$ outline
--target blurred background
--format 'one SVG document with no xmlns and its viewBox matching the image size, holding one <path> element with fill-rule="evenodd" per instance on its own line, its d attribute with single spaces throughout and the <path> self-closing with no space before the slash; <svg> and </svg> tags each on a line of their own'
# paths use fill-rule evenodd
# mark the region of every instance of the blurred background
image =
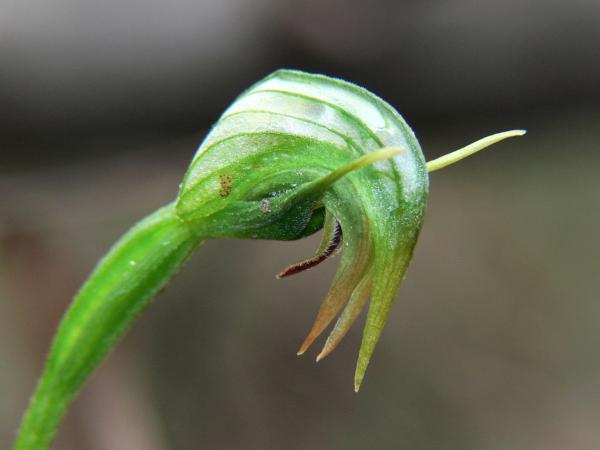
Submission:
<svg viewBox="0 0 600 450">
<path fill-rule="evenodd" d="M 272 276 L 287 264 L 312 254 L 319 236 L 294 243 L 209 241 L 151 306 L 82 391 L 60 431 L 55 448 L 97 450 L 236 449 L 363 449 L 551 450 L 600 448 L 600 304 L 597 291 L 600 217 L 600 2 L 583 0 L 427 1 L 256 0 L 148 1 L 0 0 L 0 423 L 0 447 L 8 448 L 39 374 L 52 333 L 74 293 L 106 249 L 136 220 L 174 198 L 184 171 L 207 130 L 239 92 L 277 68 L 287 67 L 339 76 L 369 88 L 396 107 L 413 127 L 429 160 L 495 131 L 528 128 L 528 136 L 507 142 L 432 176 L 427 219 L 410 269 L 359 395 L 353 393 L 353 374 L 363 323 L 358 323 L 336 352 L 317 365 L 313 362 L 319 346 L 300 359 L 295 355 L 336 270 L 337 259 L 296 277 L 278 281 Z"/>
</svg>

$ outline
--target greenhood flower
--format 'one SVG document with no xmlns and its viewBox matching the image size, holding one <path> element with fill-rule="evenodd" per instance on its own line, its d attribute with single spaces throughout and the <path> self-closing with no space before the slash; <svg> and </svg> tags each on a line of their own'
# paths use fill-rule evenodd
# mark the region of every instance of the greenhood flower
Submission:
<svg viewBox="0 0 600 450">
<path fill-rule="evenodd" d="M 371 298 L 355 375 L 355 390 L 359 388 L 401 282 L 409 264 L 423 221 L 428 191 L 428 171 L 423 153 L 413 132 L 401 116 L 383 100 L 362 88 L 342 80 L 290 70 L 280 70 L 254 85 L 240 96 L 225 112 L 208 135 L 195 156 L 181 186 L 176 208 L 179 216 L 203 236 L 287 240 L 306 236 L 323 227 L 323 240 L 314 258 L 292 266 L 278 275 L 283 277 L 309 268 L 328 257 L 338 246 L 342 248 L 340 267 L 311 329 L 297 354 L 303 354 L 316 338 L 339 316 L 317 360 L 326 356 L 336 347 Z"/>
<path fill-rule="evenodd" d="M 428 174 L 502 139 L 525 133 L 519 130 L 493 135 L 427 164 L 411 128 L 389 104 L 364 89 L 342 80 L 290 70 L 279 70 L 245 91 L 222 115 L 197 151 L 183 180 L 175 201 L 141 221 L 120 239 L 99 264 L 78 293 L 56 333 L 42 377 L 25 417 L 14 449 L 42 449 L 47 447 L 73 395 L 143 308 L 205 239 L 226 238 L 290 240 L 302 238 L 323 229 L 323 239 L 314 257 L 285 268 L 278 276 L 285 277 L 313 267 L 341 248 L 340 267 L 298 354 L 303 354 L 315 339 L 337 318 L 317 360 L 326 356 L 337 346 L 361 312 L 369 304 L 355 376 L 355 391 L 359 388 L 411 258 L 423 221 L 428 191 Z"/>
</svg>

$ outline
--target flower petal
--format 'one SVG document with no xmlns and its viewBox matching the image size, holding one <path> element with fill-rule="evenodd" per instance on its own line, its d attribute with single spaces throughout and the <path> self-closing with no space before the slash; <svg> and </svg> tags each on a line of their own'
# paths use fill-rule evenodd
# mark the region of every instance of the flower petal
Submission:
<svg viewBox="0 0 600 450">
<path fill-rule="evenodd" d="M 343 339 L 368 302 L 371 289 L 372 275 L 367 273 L 356 287 L 349 301 L 339 317 L 322 350 L 316 358 L 317 362 L 331 353 Z"/>
<path fill-rule="evenodd" d="M 343 249 L 340 266 L 329 291 L 318 312 L 314 323 L 308 335 L 298 351 L 297 355 L 302 355 L 314 341 L 332 321 L 347 302 L 368 269 L 371 252 L 371 244 L 368 230 L 364 221 L 354 221 L 353 226 L 344 227 L 342 223 L 343 235 Z"/>
</svg>

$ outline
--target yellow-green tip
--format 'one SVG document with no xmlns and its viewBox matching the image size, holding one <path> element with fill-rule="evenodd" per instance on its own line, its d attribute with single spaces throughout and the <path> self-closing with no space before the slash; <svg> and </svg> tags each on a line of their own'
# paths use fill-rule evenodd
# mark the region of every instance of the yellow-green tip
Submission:
<svg viewBox="0 0 600 450">
<path fill-rule="evenodd" d="M 505 139 L 524 135 L 527 131 L 519 129 L 494 134 L 481 139 L 460 149 L 445 155 L 432 161 L 427 162 L 426 166 L 428 172 L 432 172 L 438 170 L 455 163 L 485 148 Z"/>
<path fill-rule="evenodd" d="M 354 384 L 354 389 L 355 393 L 358 393 L 360 389 L 360 386 L 362 382 L 362 379 L 358 380 L 359 379 L 355 379 Z"/>
</svg>

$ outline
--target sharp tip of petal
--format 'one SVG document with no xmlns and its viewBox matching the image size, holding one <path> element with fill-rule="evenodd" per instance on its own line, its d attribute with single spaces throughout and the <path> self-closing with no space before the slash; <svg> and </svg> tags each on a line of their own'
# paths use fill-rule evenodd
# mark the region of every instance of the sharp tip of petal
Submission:
<svg viewBox="0 0 600 450">
<path fill-rule="evenodd" d="M 305 353 L 312 344 L 314 340 L 318 337 L 319 334 L 314 332 L 314 330 L 311 330 L 311 331 L 306 338 L 298 351 L 298 354 L 302 354 Z"/>
<path fill-rule="evenodd" d="M 317 357 L 317 362 L 328 356 L 336 347 L 337 346 L 337 342 L 333 342 L 329 339 L 328 339 L 325 344 L 321 351 Z"/>
<path fill-rule="evenodd" d="M 306 340 L 298 350 L 296 354 L 298 355 L 296 356 L 301 356 L 305 353 L 308 348 L 308 345 L 306 345 Z"/>
<path fill-rule="evenodd" d="M 309 347 L 312 341 L 308 342 L 308 337 L 301 346 L 297 352 L 297 355 L 300 356 L 304 354 Z"/>
<path fill-rule="evenodd" d="M 355 375 L 354 384 L 354 390 L 357 394 L 359 391 L 364 377 L 364 373 L 357 372 Z"/>
<path fill-rule="evenodd" d="M 364 348 L 361 348 L 358 359 L 354 377 L 354 382 L 355 392 L 358 392 L 362 384 L 367 368 L 369 364 L 372 352 L 366 352 L 365 354 Z"/>
</svg>

